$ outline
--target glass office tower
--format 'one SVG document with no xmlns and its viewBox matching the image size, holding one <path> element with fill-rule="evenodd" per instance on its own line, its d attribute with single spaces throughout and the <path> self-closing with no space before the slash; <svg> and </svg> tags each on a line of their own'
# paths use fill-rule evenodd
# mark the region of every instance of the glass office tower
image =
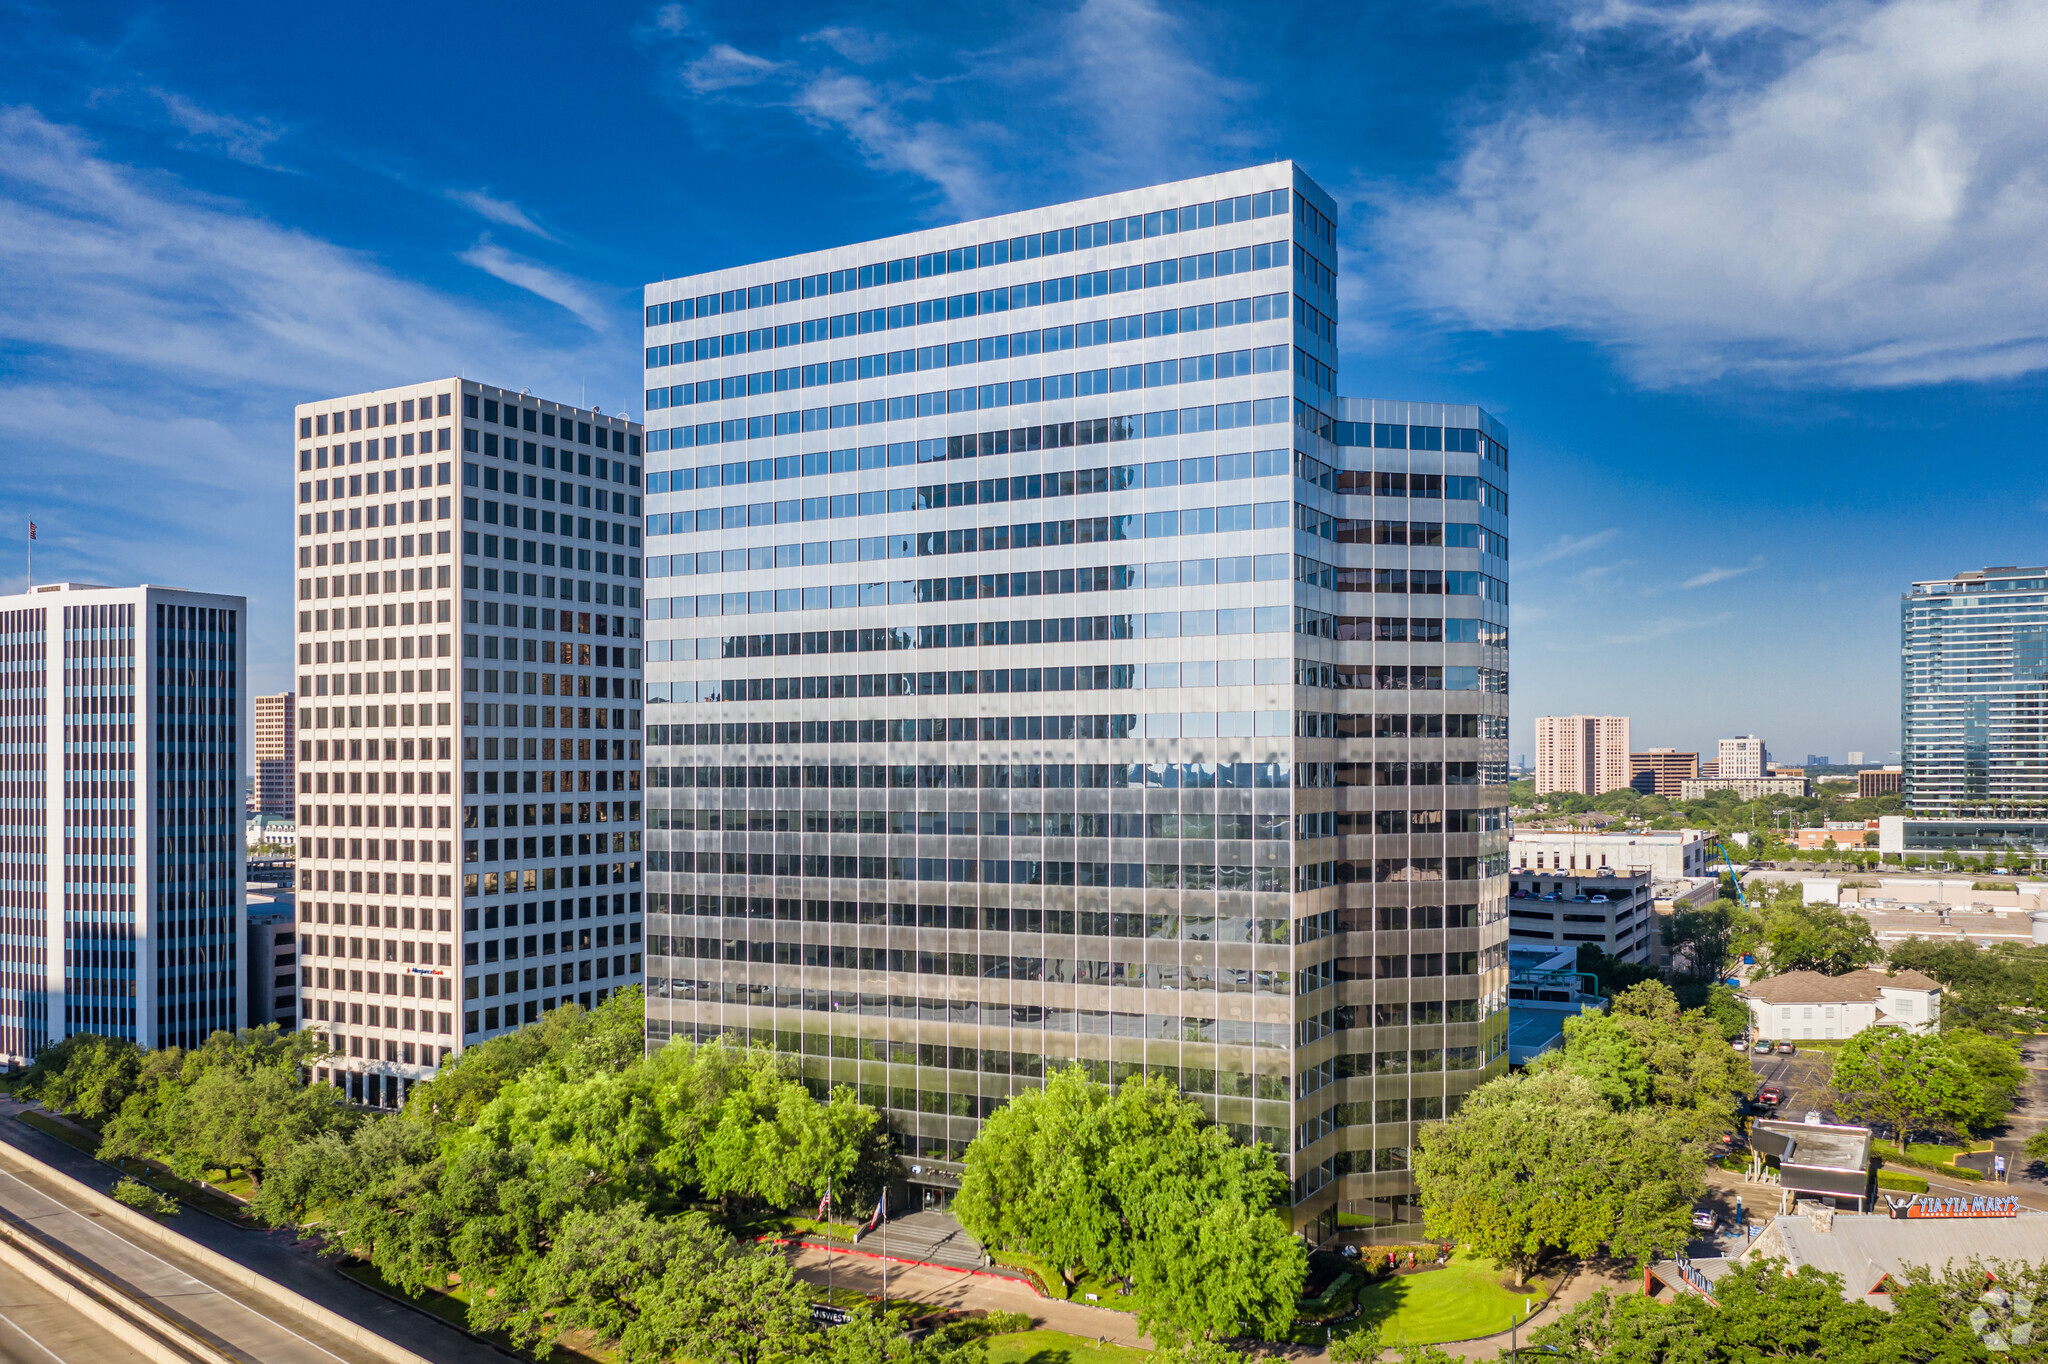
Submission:
<svg viewBox="0 0 2048 1364">
<path fill-rule="evenodd" d="M 1056 1065 L 1169 1076 L 1242 1140 L 1271 1143 L 1294 1177 L 1299 1224 L 1327 1233 L 1340 1210 L 1408 1221 L 1413 1130 L 1505 1065 L 1506 435 L 1478 408 L 1337 399 L 1335 204 L 1294 165 L 1279 163 L 648 286 L 649 1041 L 734 1034 L 798 1054 L 814 1082 L 851 1084 L 890 1115 L 912 1201 L 944 1202 L 979 1120 Z"/>
<path fill-rule="evenodd" d="M 1971 816 L 2048 813 L 2048 580 L 2048 568 L 1998 567 L 1960 573 L 1949 579 L 1914 583 L 1902 602 L 1902 743 L 1905 803 L 1914 813 Z"/>
</svg>

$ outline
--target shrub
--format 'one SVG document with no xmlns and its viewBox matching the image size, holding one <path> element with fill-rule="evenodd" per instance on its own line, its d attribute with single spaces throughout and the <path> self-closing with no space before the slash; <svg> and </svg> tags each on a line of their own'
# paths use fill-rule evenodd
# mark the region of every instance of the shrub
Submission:
<svg viewBox="0 0 2048 1364">
<path fill-rule="evenodd" d="M 1887 1170 L 1881 1170 L 1877 1173 L 1876 1180 L 1878 1188 L 1915 1193 L 1926 1193 L 1930 1187 L 1928 1181 L 1923 1177 L 1899 1173 Z"/>
<path fill-rule="evenodd" d="M 947 1344 L 964 1344 L 994 1336 L 1024 1332 L 1032 1329 L 1033 1319 L 1028 1313 L 1018 1311 L 991 1311 L 983 1315 L 949 1323 L 933 1334 Z"/>
<path fill-rule="evenodd" d="M 153 1188 L 132 1177 L 123 1177 L 112 1190 L 112 1196 L 124 1205 L 159 1216 L 170 1217 L 178 1214 L 182 1207 L 176 1199 Z"/>
</svg>

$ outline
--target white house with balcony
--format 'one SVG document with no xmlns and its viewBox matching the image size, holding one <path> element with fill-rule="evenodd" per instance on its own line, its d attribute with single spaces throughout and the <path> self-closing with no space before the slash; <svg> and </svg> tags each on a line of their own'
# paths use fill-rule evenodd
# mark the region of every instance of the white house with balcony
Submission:
<svg viewBox="0 0 2048 1364">
<path fill-rule="evenodd" d="M 1810 971 L 1795 971 L 1751 981 L 1737 993 L 1750 1012 L 1754 1036 L 1780 1040 L 1845 1039 L 1873 1026 L 1900 1028 L 1916 1034 L 1931 1031 L 1938 1025 L 1941 993 L 1938 983 L 1915 970 L 1889 972 L 1866 968 L 1836 977 Z"/>
</svg>

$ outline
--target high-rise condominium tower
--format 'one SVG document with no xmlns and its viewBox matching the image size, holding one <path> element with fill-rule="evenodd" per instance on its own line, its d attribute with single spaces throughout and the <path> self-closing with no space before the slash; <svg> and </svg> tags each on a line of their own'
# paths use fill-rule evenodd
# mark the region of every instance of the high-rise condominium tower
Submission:
<svg viewBox="0 0 2048 1364">
<path fill-rule="evenodd" d="M 571 1000 L 587 1006 L 639 979 L 641 943 L 640 540 L 641 427 L 621 419 L 455 378 L 300 405 L 295 412 L 297 601 L 300 1022 L 326 1031 L 341 1055 L 328 1070 L 358 1101 L 391 1106 L 454 1051 Z"/>
<path fill-rule="evenodd" d="M 1281 163 L 654 284 L 645 289 L 649 394 L 650 1042 L 733 1033 L 796 1053 L 814 1084 L 850 1084 L 890 1114 L 913 1199 L 944 1201 L 978 1122 L 1053 1066 L 1080 1062 L 1108 1080 L 1150 1071 L 1173 1079 L 1241 1139 L 1271 1142 L 1292 1174 L 1304 1226 L 1349 1211 L 1408 1219 L 1414 1129 L 1505 1065 L 1505 431 L 1477 408 L 1336 398 L 1335 204 L 1292 164 Z"/>
<path fill-rule="evenodd" d="M 2048 810 L 2048 567 L 1995 567 L 1959 573 L 1949 579 L 1914 583 L 1901 602 L 1903 746 L 1903 788 L 1908 808 L 1916 813 L 1976 817 L 2005 813 L 2039 817 Z"/>
<path fill-rule="evenodd" d="M 0 1063 L 23 1064 L 44 1046 L 83 1031 L 125 1038 L 145 1047 L 198 1044 L 212 1031 L 240 1025 L 242 912 L 241 747 L 248 733 L 241 686 L 246 658 L 245 599 L 148 585 L 124 589 L 58 582 L 0 599 L 0 900 Z"/>
<path fill-rule="evenodd" d="M 289 818 L 295 813 L 294 786 L 296 697 L 293 692 L 259 696 L 254 697 L 253 750 L 258 814 Z"/>
<path fill-rule="evenodd" d="M 1572 715 L 1536 717 L 1537 758 L 1534 790 L 1539 794 L 1554 792 L 1593 794 L 1627 788 L 1631 782 L 1630 741 L 1630 718 L 1623 716 Z"/>
</svg>

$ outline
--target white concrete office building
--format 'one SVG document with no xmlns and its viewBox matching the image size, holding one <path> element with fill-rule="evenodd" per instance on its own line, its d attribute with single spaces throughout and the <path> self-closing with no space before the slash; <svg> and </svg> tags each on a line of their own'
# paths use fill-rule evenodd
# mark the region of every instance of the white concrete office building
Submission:
<svg viewBox="0 0 2048 1364">
<path fill-rule="evenodd" d="M 296 471 L 298 912 L 301 1025 L 325 1030 L 340 1053 L 324 1074 L 366 1105 L 398 1106 L 408 1087 L 467 1044 L 529 1022 L 560 1003 L 591 1005 L 641 977 L 641 426 L 620 418 L 453 378 L 302 404 L 292 414 Z"/>
<path fill-rule="evenodd" d="M 56 582 L 0 599 L 0 907 L 0 1064 L 20 1065 L 45 1046 L 82 1031 L 124 1038 L 140 1046 L 197 1045 L 212 1031 L 241 1025 L 243 863 L 241 777 L 249 724 L 245 705 L 246 605 L 244 598 L 149 585 L 123 588 Z"/>
</svg>

